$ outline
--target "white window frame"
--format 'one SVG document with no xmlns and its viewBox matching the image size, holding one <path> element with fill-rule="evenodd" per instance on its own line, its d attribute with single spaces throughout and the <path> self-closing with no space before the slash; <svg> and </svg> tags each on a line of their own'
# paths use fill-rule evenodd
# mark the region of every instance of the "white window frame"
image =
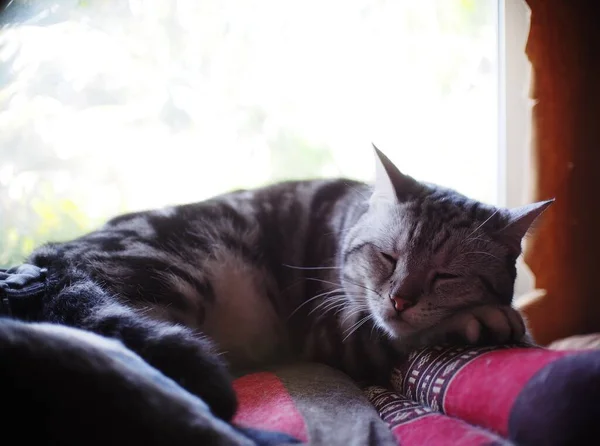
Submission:
<svg viewBox="0 0 600 446">
<path fill-rule="evenodd" d="M 531 82 L 531 65 L 525 53 L 526 45 L 529 33 L 531 12 L 525 0 L 498 0 L 498 37 L 499 71 L 498 75 L 499 95 L 499 124 L 498 168 L 499 190 L 498 204 L 508 207 L 517 207 L 531 202 L 531 163 L 532 101 L 529 97 Z M 516 299 L 535 290 L 535 278 L 521 257 L 518 264 L 515 291 Z"/>
</svg>

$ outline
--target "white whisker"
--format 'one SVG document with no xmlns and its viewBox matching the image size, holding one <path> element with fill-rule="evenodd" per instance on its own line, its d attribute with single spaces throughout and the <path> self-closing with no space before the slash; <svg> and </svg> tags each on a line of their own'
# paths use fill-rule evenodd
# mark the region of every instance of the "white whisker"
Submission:
<svg viewBox="0 0 600 446">
<path fill-rule="evenodd" d="M 347 339 L 353 334 L 363 325 L 372 317 L 369 313 L 368 315 L 361 319 L 353 326 L 351 331 L 343 338 L 342 342 L 343 342 Z"/>
<path fill-rule="evenodd" d="M 312 277 L 309 277 L 305 279 L 319 282 L 336 286 L 343 286 L 342 284 L 330 281 L 323 279 L 316 278 Z"/>
<path fill-rule="evenodd" d="M 368 308 L 365 306 L 367 305 L 360 305 L 362 306 L 354 307 L 350 313 L 346 314 L 344 318 L 342 319 L 341 324 L 342 324 L 351 317 L 362 312 L 367 311 L 368 311 Z"/>
<path fill-rule="evenodd" d="M 475 254 L 486 255 L 495 259 L 499 261 L 501 261 L 501 259 L 494 255 L 488 252 L 482 251 L 470 251 L 472 252 L 463 253 L 463 255 Z"/>
<path fill-rule="evenodd" d="M 351 185 L 347 183 L 345 183 L 351 190 L 361 196 L 364 200 L 368 202 L 369 200 L 369 199 L 365 194 L 364 196 L 363 192 L 356 187 Z"/>
<path fill-rule="evenodd" d="M 481 241 L 485 242 L 489 242 L 490 241 L 486 239 L 481 237 L 470 237 L 472 238 L 468 238 L 463 241 L 465 243 L 478 240 Z"/>
<path fill-rule="evenodd" d="M 312 297 L 312 298 L 308 299 L 298 306 L 288 317 L 289 320 L 298 310 L 299 310 L 304 306 L 318 298 L 326 295 L 341 291 L 343 291 L 343 288 L 339 288 L 337 289 L 331 290 L 324 292 Z"/>
<path fill-rule="evenodd" d="M 345 303 L 344 294 L 340 295 L 326 296 L 323 301 L 324 302 L 321 302 L 317 305 L 308 313 L 309 315 L 316 311 L 323 306 L 327 304 L 335 303 L 339 303 L 340 301 L 344 301 Z"/>
<path fill-rule="evenodd" d="M 328 313 L 330 311 L 336 310 L 341 311 L 346 307 L 347 303 L 345 302 L 336 302 L 338 303 L 331 304 L 324 308 L 322 314 L 324 315 Z"/>
<path fill-rule="evenodd" d="M 373 289 L 352 281 L 345 277 L 344 276 L 344 280 L 345 280 L 351 284 L 362 288 L 368 291 L 370 291 L 380 296 L 382 295 Z M 308 277 L 307 280 L 312 280 L 333 285 L 339 286 L 343 286 L 342 284 L 329 281 L 322 279 Z"/>
<path fill-rule="evenodd" d="M 377 328 L 376 324 L 374 323 L 372 326 L 371 333 L 370 331 L 369 339 L 372 339 L 374 332 L 375 328 Z"/>
<path fill-rule="evenodd" d="M 292 269 L 303 270 L 324 270 L 341 269 L 341 267 L 334 267 L 336 266 L 328 267 L 303 267 L 285 264 L 281 264 L 284 266 Z"/>
<path fill-rule="evenodd" d="M 499 209 L 496 209 L 490 216 L 473 231 L 469 234 L 468 233 L 467 238 L 474 234 L 475 233 L 481 228 L 490 220 L 499 212 Z"/>
</svg>

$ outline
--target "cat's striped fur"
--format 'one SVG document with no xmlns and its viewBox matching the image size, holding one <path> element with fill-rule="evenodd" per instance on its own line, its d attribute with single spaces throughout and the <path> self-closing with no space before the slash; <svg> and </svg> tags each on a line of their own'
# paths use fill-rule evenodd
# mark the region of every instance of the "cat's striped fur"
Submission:
<svg viewBox="0 0 600 446">
<path fill-rule="evenodd" d="M 376 184 L 372 186 L 344 179 L 287 182 L 251 191 L 237 191 L 200 203 L 119 216 L 96 231 L 75 240 L 41 247 L 28 261 L 49 269 L 51 288 L 39 319 L 79 327 L 118 339 L 163 372 L 206 400 L 216 413 L 228 419 L 236 405 L 219 352 L 236 373 L 271 362 L 292 359 L 318 360 L 342 369 L 356 379 L 385 380 L 398 345 L 419 336 L 431 343 L 440 339 L 431 333 L 457 333 L 469 340 L 477 340 L 483 327 L 494 331 L 513 330 L 512 337 L 518 337 L 520 320 L 506 310 L 511 302 L 521 237 L 545 205 L 514 211 L 495 209 L 443 188 L 421 184 L 401 174 L 380 151 Z M 467 310 L 481 304 L 492 308 L 492 314 L 477 315 Z M 402 295 L 408 310 L 396 310 L 392 297 Z M 503 328 L 498 326 L 498 314 L 506 316 Z M 473 320 L 481 322 L 481 327 L 468 328 Z"/>
</svg>

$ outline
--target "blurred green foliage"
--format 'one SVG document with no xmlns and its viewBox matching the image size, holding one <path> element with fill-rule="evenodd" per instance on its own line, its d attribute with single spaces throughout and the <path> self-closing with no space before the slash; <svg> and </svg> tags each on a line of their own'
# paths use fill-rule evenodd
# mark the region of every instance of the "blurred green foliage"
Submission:
<svg viewBox="0 0 600 446">
<path fill-rule="evenodd" d="M 36 188 L 35 193 L 23 198 L 17 205 L 13 205 L 8 208 L 0 207 L 1 216 L 0 225 L 0 266 L 7 266 L 23 262 L 27 255 L 36 247 L 50 241 L 57 241 L 70 239 L 92 228 L 93 223 L 89 216 L 85 215 L 72 200 L 55 194 L 50 183 L 44 182 Z"/>
</svg>

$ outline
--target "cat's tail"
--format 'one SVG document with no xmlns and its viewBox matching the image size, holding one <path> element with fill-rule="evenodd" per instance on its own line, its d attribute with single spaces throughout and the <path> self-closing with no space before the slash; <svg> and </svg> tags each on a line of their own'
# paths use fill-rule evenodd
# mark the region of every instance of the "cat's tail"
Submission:
<svg viewBox="0 0 600 446">
<path fill-rule="evenodd" d="M 216 353 L 209 339 L 199 333 L 176 324 L 155 320 L 125 305 L 105 290 L 85 273 L 67 264 L 60 259 L 41 261 L 42 265 L 24 264 L 5 270 L 0 270 L 0 313 L 24 321 L 47 322 L 69 326 L 119 341 L 148 364 L 209 405 L 212 413 L 229 422 L 235 413 L 237 405 L 236 396 L 231 383 L 231 377 L 221 356 Z"/>
<path fill-rule="evenodd" d="M 184 445 L 214 444 L 219 445 L 247 445 L 256 444 L 224 421 L 213 415 L 206 404 L 149 365 L 119 342 L 84 331 L 55 324 L 27 323 L 0 317 L 0 415 L 3 438 L 18 438 L 21 443 L 68 445 L 121 445 L 142 444 L 146 446 L 171 444 Z"/>
</svg>

